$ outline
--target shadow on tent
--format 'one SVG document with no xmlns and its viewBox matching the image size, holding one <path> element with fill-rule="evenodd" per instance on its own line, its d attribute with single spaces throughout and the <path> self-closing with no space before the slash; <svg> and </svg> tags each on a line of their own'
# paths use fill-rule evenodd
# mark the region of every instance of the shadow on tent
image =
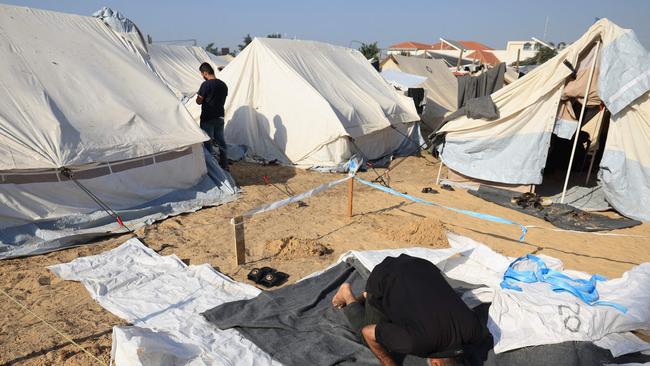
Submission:
<svg viewBox="0 0 650 366">
<path fill-rule="evenodd" d="M 296 168 L 291 167 L 291 161 L 284 153 L 287 146 L 287 131 L 281 117 L 277 115 L 270 122 L 265 116 L 249 106 L 242 106 L 237 109 L 225 127 L 226 142 L 246 145 L 252 151 L 253 157 L 267 162 L 276 161 L 280 164 L 257 164 L 239 163 L 232 166 L 232 173 L 239 186 L 267 185 L 262 177 L 267 176 L 271 184 L 283 184 L 296 175 Z"/>
</svg>

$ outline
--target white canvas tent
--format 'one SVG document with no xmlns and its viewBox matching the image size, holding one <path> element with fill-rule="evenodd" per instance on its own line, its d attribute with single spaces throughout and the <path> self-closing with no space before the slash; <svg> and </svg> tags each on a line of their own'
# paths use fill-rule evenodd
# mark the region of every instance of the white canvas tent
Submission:
<svg viewBox="0 0 650 366">
<path fill-rule="evenodd" d="M 205 62 L 210 63 L 216 73 L 219 73 L 218 68 L 227 66 L 227 62 L 218 56 L 210 54 L 202 48 L 193 46 L 171 45 L 152 44 L 148 46 L 148 53 L 146 57 L 153 69 L 182 101 L 194 120 L 198 123 L 201 111 L 200 105 L 195 103 L 194 98 L 203 80 L 199 71 L 199 66 Z"/>
<path fill-rule="evenodd" d="M 171 88 L 179 98 L 185 97 L 190 98 L 195 95 L 203 81 L 199 71 L 199 66 L 204 62 L 211 63 L 216 73 L 219 66 L 226 66 L 223 62 L 217 63 L 203 48 L 192 46 L 152 44 L 148 45 L 148 58 L 154 69 Z"/>
<path fill-rule="evenodd" d="M 198 90 L 203 80 L 198 69 L 201 64 L 205 62 L 210 63 L 217 74 L 219 69 L 226 66 L 232 59 L 231 55 L 219 56 L 210 53 L 200 47 L 194 46 L 152 43 L 146 45 L 140 31 L 134 23 L 119 12 L 114 11 L 110 8 L 104 7 L 92 15 L 101 19 L 107 25 L 131 44 L 145 63 L 156 73 L 184 104 L 194 119 L 198 122 L 201 109 L 192 99 Z"/>
<path fill-rule="evenodd" d="M 74 179 L 105 204 L 117 211 L 131 229 L 156 219 L 224 202 L 235 197 L 234 186 L 212 160 L 205 161 L 202 144 L 207 138 L 172 92 L 134 54 L 134 48 L 99 19 L 0 4 L 0 151 L 0 258 L 40 253 L 108 233 L 124 230 L 79 186 L 68 178 L 62 169 L 72 172 Z"/>
<path fill-rule="evenodd" d="M 419 134 L 418 126 L 412 122 L 420 120 L 412 99 L 398 94 L 372 67 L 357 50 L 311 41 L 257 38 L 237 56 L 218 76 L 229 86 L 229 95 L 226 105 L 226 140 L 230 143 L 247 145 L 252 153 L 267 160 L 276 159 L 286 164 L 293 164 L 303 167 L 326 167 L 337 166 L 345 162 L 354 154 L 361 153 L 371 160 L 396 152 L 407 140 L 402 134 Z"/>
<path fill-rule="evenodd" d="M 622 214 L 635 219 L 650 220 L 650 99 L 650 55 L 638 41 L 633 31 L 621 28 L 604 18 L 596 23 L 579 39 L 556 56 L 515 82 L 491 95 L 501 115 L 498 119 L 489 121 L 461 117 L 448 123 L 439 132 L 445 134 L 445 141 L 438 149 L 445 164 L 463 175 L 482 180 L 512 184 L 541 184 L 551 136 L 558 122 L 558 112 L 563 95 L 568 89 L 568 79 L 572 72 L 564 63 L 565 60 L 577 67 L 578 80 L 586 80 L 590 71 L 589 54 L 596 51 L 596 42 L 600 41 L 592 88 L 587 98 L 583 94 L 576 97 L 589 100 L 594 97 L 603 102 L 611 114 L 610 125 L 598 175 L 599 183 L 603 188 L 607 201 Z"/>
<path fill-rule="evenodd" d="M 430 59 L 397 55 L 391 55 L 382 63 L 382 70 L 386 70 L 395 69 L 406 73 L 418 75 L 427 78 L 420 86 L 425 89 L 426 105 L 422 115 L 422 121 L 428 125 L 428 127 L 434 131 L 438 129 L 446 113 L 457 111 L 458 89 L 458 83 L 456 78 L 449 69 L 444 61 L 436 59 Z"/>
</svg>

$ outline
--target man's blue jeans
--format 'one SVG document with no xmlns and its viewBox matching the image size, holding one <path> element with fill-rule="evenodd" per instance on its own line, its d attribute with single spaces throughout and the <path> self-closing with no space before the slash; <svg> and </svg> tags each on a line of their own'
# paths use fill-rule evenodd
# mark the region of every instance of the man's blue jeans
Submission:
<svg viewBox="0 0 650 366">
<path fill-rule="evenodd" d="M 212 155 L 217 155 L 214 147 L 215 142 L 219 149 L 219 163 L 222 168 L 228 169 L 227 160 L 227 147 L 224 134 L 224 118 L 218 118 L 213 120 L 201 121 L 200 126 L 210 138 L 210 140 L 204 143 L 207 149 Z"/>
</svg>

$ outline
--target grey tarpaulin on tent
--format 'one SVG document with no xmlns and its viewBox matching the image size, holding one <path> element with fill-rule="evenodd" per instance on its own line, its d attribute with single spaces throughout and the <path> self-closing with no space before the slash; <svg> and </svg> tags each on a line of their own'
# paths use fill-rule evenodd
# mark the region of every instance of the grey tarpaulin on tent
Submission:
<svg viewBox="0 0 650 366">
<path fill-rule="evenodd" d="M 466 75 L 458 78 L 458 107 L 460 108 L 466 104 L 468 100 L 489 95 L 503 87 L 504 83 L 504 76 L 506 68 L 505 63 L 498 64 L 498 66 L 487 71 L 478 76 L 472 76 Z"/>
<path fill-rule="evenodd" d="M 275 291 L 263 292 L 254 299 L 227 303 L 202 313 L 207 320 L 222 329 L 234 328 L 275 359 L 287 365 L 376 365 L 377 361 L 368 348 L 361 344 L 352 331 L 342 311 L 333 310 L 331 300 L 337 289 L 343 282 L 349 282 L 356 293 L 363 290 L 368 272 L 362 265 L 340 263 L 321 274 Z M 495 355 L 491 349 L 491 340 L 487 339 L 485 343 L 469 352 L 468 361 L 473 365 L 487 365 L 492 366 L 509 365 L 539 366 L 552 364 L 561 366 L 590 365 L 618 362 L 647 362 L 650 357 L 637 354 L 614 359 L 609 351 L 598 347 L 589 342 L 569 342 L 525 348 Z M 451 285 L 459 292 L 477 287 L 458 281 L 449 280 Z M 426 365 L 425 359 L 408 357 L 404 360 L 403 365 Z M 487 303 L 476 309 L 483 322 L 487 320 Z"/>
</svg>

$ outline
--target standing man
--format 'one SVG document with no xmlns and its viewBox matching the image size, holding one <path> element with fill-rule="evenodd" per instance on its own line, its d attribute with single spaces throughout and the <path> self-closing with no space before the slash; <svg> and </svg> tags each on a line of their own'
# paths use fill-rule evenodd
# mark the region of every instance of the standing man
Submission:
<svg viewBox="0 0 650 366">
<path fill-rule="evenodd" d="M 224 134 L 224 117 L 225 113 L 224 108 L 225 103 L 228 92 L 228 87 L 224 82 L 216 78 L 212 66 L 208 63 L 203 62 L 200 66 L 199 70 L 205 81 L 201 85 L 196 98 L 196 103 L 202 106 L 202 111 L 200 117 L 200 127 L 210 136 L 210 141 L 206 142 L 206 147 L 211 154 L 215 155 L 214 145 L 215 141 L 219 148 L 219 165 L 228 172 L 227 147 Z"/>
</svg>

